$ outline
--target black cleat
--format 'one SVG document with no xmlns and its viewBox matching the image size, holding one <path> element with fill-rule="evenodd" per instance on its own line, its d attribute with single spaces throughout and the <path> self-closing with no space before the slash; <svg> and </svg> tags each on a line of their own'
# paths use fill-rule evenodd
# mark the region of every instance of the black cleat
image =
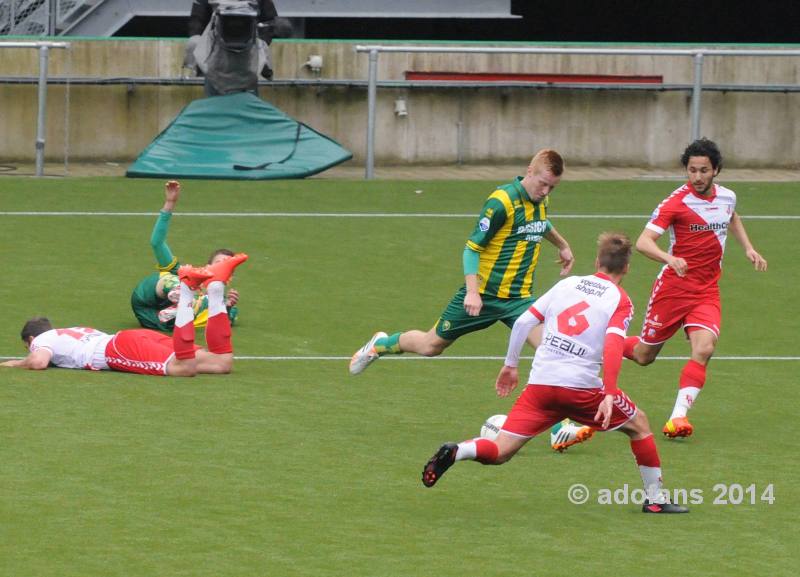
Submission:
<svg viewBox="0 0 800 577">
<path fill-rule="evenodd" d="M 441 446 L 433 457 L 431 457 L 424 467 L 422 475 L 422 481 L 425 487 L 432 487 L 439 479 L 454 463 L 458 445 L 454 443 L 446 443 Z"/>
<path fill-rule="evenodd" d="M 688 513 L 689 511 L 688 507 L 672 504 L 667 502 L 665 503 L 654 503 L 649 500 L 645 500 L 642 509 L 643 513 L 669 514 Z"/>
</svg>

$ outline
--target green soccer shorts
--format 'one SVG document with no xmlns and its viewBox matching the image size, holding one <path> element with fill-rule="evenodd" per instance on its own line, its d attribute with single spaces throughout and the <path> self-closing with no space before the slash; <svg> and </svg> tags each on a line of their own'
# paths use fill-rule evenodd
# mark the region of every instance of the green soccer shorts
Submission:
<svg viewBox="0 0 800 577">
<path fill-rule="evenodd" d="M 511 328 L 518 317 L 524 313 L 535 301 L 535 297 L 506 299 L 490 295 L 481 295 L 483 305 L 480 314 L 474 317 L 468 315 L 464 309 L 464 300 L 466 293 L 466 287 L 462 287 L 451 300 L 435 325 L 437 335 L 446 340 L 453 341 L 466 334 L 487 328 L 500 320 L 510 328 Z"/>
</svg>

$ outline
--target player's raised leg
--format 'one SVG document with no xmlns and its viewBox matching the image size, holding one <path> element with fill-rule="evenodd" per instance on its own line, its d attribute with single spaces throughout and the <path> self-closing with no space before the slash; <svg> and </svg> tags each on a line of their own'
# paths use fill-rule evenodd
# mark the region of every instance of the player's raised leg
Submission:
<svg viewBox="0 0 800 577">
<path fill-rule="evenodd" d="M 374 334 L 369 341 L 352 356 L 350 363 L 350 373 L 355 375 L 361 373 L 371 364 L 379 358 L 388 354 L 400 354 L 408 352 L 423 356 L 432 357 L 440 355 L 453 341 L 445 339 L 438 335 L 435 327 L 428 331 L 412 330 L 404 332 L 397 332 L 390 335 L 381 331 Z"/>
<path fill-rule="evenodd" d="M 193 376 L 197 374 L 197 367 L 193 303 L 194 299 L 194 290 L 198 289 L 202 283 L 214 276 L 205 268 L 197 268 L 189 265 L 185 265 L 179 268 L 178 275 L 180 280 L 178 301 L 176 307 L 175 325 L 172 338 L 175 358 L 167 364 L 167 374 L 173 376 Z"/>
<path fill-rule="evenodd" d="M 231 338 L 231 326 L 225 303 L 224 287 L 231 277 L 235 269 L 249 257 L 245 253 L 240 253 L 206 267 L 207 272 L 211 274 L 211 278 L 205 282 L 208 299 L 208 320 L 206 328 L 206 341 L 208 350 L 202 350 L 197 352 L 197 373 L 227 374 L 231 372 L 233 364 L 233 350 Z"/>
<path fill-rule="evenodd" d="M 463 441 L 459 443 L 445 443 L 439 449 L 428 461 L 423 469 L 422 476 L 422 482 L 427 487 L 432 487 L 455 462 L 465 460 L 471 460 L 488 465 L 500 465 L 511 459 L 531 438 L 510 434 L 501 430 L 496 439 L 476 438 Z"/>
</svg>

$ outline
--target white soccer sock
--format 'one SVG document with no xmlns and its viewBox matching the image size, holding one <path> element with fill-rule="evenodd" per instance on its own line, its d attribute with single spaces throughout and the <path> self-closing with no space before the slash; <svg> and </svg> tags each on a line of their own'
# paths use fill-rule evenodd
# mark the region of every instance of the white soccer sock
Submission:
<svg viewBox="0 0 800 577">
<path fill-rule="evenodd" d="M 649 499 L 651 499 L 655 496 L 658 495 L 662 487 L 662 476 L 661 467 L 651 467 L 643 465 L 638 465 L 638 466 L 645 490 Z"/>
<path fill-rule="evenodd" d="M 181 282 L 180 285 L 180 294 L 178 302 L 176 306 L 177 308 L 175 319 L 175 326 L 180 327 L 184 326 L 194 320 L 193 302 L 194 298 L 194 293 L 185 283 Z"/>
<path fill-rule="evenodd" d="M 688 411 L 691 407 L 702 389 L 700 388 L 690 386 L 680 388 L 676 400 L 670 419 L 682 417 L 686 416 Z"/>
<path fill-rule="evenodd" d="M 466 460 L 475 460 L 477 455 L 477 450 L 475 440 L 469 440 L 459 443 L 455 457 L 455 461 Z"/>
<path fill-rule="evenodd" d="M 215 315 L 227 312 L 224 301 L 224 283 L 220 281 L 213 281 L 206 287 L 206 292 L 208 296 L 208 307 L 209 317 L 217 316 Z"/>
</svg>

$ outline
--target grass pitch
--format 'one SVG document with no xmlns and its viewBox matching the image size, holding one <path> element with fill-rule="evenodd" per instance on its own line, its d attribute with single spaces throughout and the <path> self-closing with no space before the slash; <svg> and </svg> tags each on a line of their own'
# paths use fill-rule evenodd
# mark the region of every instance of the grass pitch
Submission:
<svg viewBox="0 0 800 577">
<path fill-rule="evenodd" d="M 798 361 L 774 359 L 797 356 L 798 315 L 790 287 L 800 284 L 795 256 L 800 220 L 751 218 L 747 216 L 797 216 L 797 184 L 733 183 L 750 237 L 769 262 L 769 273 L 755 273 L 732 237 L 728 241 L 722 285 L 723 333 L 706 387 L 691 415 L 697 435 L 684 441 L 657 440 L 668 487 L 702 490 L 703 503 L 679 517 L 644 516 L 635 505 L 601 505 L 595 497 L 601 489 L 639 488 L 640 480 L 624 435 L 606 433 L 561 455 L 552 453 L 545 438 L 532 440 L 512 462 L 499 468 L 460 463 L 433 490 L 421 487 L 420 468 L 441 442 L 475 436 L 485 416 L 507 411 L 514 400 L 494 397 L 493 379 L 505 350 L 508 331 L 503 325 L 459 339 L 440 359 L 386 358 L 358 377 L 349 377 L 346 359 L 375 331 L 430 327 L 461 282 L 460 253 L 482 203 L 496 182 L 307 181 L 249 183 L 186 181 L 168 243 L 183 262 L 201 263 L 213 249 L 223 245 L 251 254 L 234 279 L 242 295 L 240 322 L 233 335 L 238 360 L 232 376 L 176 379 L 52 369 L 44 372 L 0 370 L 0 574 L 17 577 L 204 576 L 418 576 L 643 575 L 678 572 L 681 576 L 795 575 L 797 502 L 795 447 Z M 115 179 L 34 180 L 0 179 L 1 299 L 6 305 L 0 348 L 1 356 L 23 355 L 17 331 L 28 317 L 44 313 L 58 325 L 89 324 L 107 332 L 136 326 L 128 304 L 131 289 L 154 265 L 147 238 L 163 199 L 161 181 Z M 636 238 L 650 212 L 677 182 L 564 182 L 553 195 L 550 217 L 577 254 L 576 275 L 592 272 L 595 238 L 601 230 L 621 230 Z M 672 408 L 682 361 L 662 359 L 646 369 L 624 363 L 620 384 L 660 429 Z M 637 254 L 625 286 L 638 309 L 631 332 L 636 332 L 658 265 Z M 544 245 L 536 283 L 540 293 L 557 280 L 554 249 Z M 576 482 L 591 489 L 589 504 L 571 505 L 566 490 Z M 677 337 L 663 350 L 663 357 L 686 356 L 689 345 Z M 742 486 L 741 504 L 735 486 L 724 504 L 712 503 L 724 491 L 714 485 Z M 770 485 L 773 504 L 761 500 Z"/>
</svg>

